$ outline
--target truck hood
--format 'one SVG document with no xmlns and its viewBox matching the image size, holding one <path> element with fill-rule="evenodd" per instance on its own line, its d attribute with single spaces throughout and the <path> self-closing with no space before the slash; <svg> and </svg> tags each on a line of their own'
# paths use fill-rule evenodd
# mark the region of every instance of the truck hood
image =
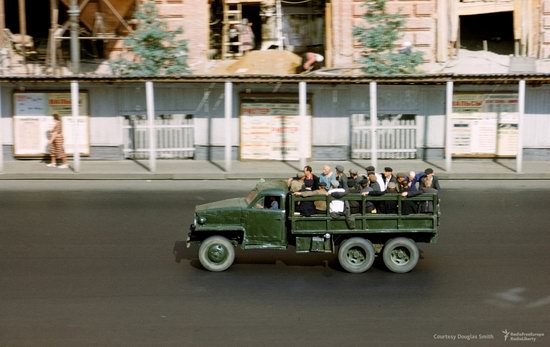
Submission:
<svg viewBox="0 0 550 347">
<path fill-rule="evenodd" d="M 232 199 L 228 199 L 214 202 L 200 205 L 196 206 L 195 210 L 198 212 L 210 209 L 236 208 L 245 208 L 248 206 L 247 205 L 244 198 L 230 198 Z"/>
</svg>

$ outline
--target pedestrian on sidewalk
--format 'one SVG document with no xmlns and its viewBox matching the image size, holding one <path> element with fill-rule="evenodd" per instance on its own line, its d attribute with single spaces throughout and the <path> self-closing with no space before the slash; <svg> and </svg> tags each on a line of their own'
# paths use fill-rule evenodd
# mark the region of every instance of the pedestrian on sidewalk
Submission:
<svg viewBox="0 0 550 347">
<path fill-rule="evenodd" d="M 53 114 L 54 122 L 55 122 L 54 126 L 50 132 L 48 142 L 50 149 L 51 164 L 47 164 L 48 167 L 69 168 L 66 160 L 66 156 L 64 148 L 64 140 L 62 127 L 62 123 L 59 114 Z M 57 166 L 57 159 L 61 159 L 61 165 Z"/>
</svg>

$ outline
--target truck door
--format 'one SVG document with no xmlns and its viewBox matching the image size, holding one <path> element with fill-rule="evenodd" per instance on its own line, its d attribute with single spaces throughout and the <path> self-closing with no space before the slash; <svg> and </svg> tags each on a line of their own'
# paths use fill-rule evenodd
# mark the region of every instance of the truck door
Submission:
<svg viewBox="0 0 550 347">
<path fill-rule="evenodd" d="M 285 202 L 283 196 L 271 195 L 259 195 L 248 207 L 243 215 L 245 219 L 244 222 L 246 232 L 244 242 L 245 248 L 286 248 L 287 244 L 287 240 L 285 226 Z"/>
</svg>

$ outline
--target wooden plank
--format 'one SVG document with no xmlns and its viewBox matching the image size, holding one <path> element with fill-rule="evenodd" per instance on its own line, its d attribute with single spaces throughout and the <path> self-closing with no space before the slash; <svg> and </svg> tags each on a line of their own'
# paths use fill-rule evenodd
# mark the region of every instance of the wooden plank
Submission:
<svg viewBox="0 0 550 347">
<path fill-rule="evenodd" d="M 514 4 L 513 0 L 508 2 L 460 2 L 458 5 L 458 15 L 473 15 L 493 13 L 502 12 L 514 12 Z"/>
</svg>

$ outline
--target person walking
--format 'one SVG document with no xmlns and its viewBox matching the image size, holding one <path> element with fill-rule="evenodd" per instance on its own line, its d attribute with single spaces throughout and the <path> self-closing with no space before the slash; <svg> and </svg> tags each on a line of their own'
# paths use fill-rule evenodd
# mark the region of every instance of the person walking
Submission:
<svg viewBox="0 0 550 347">
<path fill-rule="evenodd" d="M 53 114 L 54 122 L 54 126 L 50 132 L 48 143 L 50 148 L 51 163 L 46 165 L 49 167 L 67 168 L 69 167 L 66 160 L 66 156 L 64 148 L 64 140 L 62 127 L 62 123 L 59 114 Z M 61 159 L 61 165 L 57 166 L 57 159 Z"/>
</svg>

